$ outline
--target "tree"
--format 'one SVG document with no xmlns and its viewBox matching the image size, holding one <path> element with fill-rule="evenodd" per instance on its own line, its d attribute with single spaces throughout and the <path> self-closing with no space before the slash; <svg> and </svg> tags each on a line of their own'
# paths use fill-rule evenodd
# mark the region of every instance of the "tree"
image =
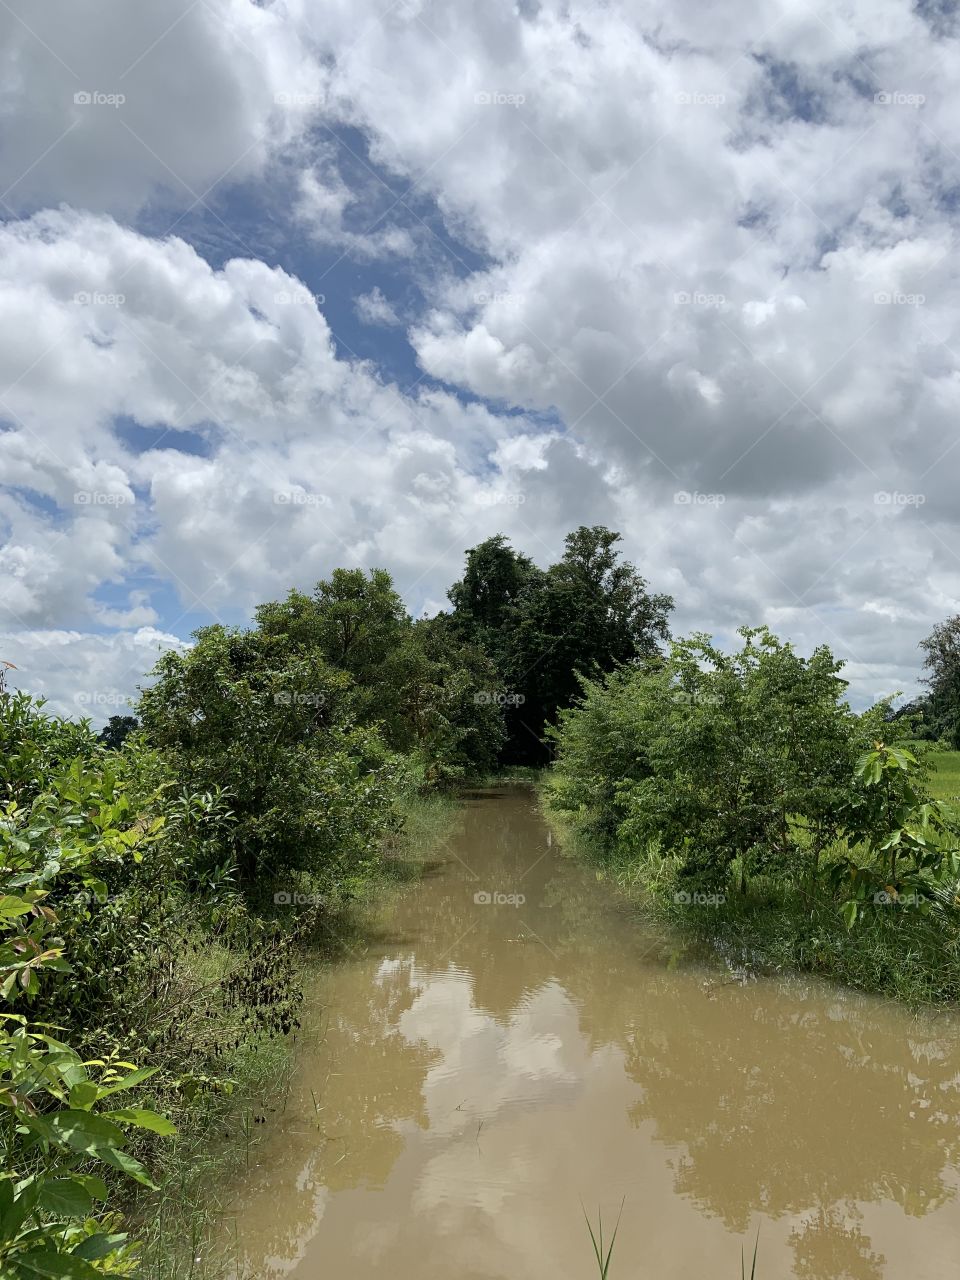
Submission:
<svg viewBox="0 0 960 1280">
<path fill-rule="evenodd" d="M 450 590 L 456 623 L 485 647 L 497 665 L 506 690 L 507 742 L 503 756 L 509 761 L 542 764 L 551 754 L 544 740 L 547 727 L 555 723 L 559 709 L 570 706 L 580 692 L 580 677 L 597 678 L 622 663 L 657 654 L 659 642 L 667 637 L 667 617 L 673 602 L 669 596 L 649 594 L 646 582 L 630 562 L 619 559 L 620 535 L 602 526 L 580 527 L 566 537 L 563 558 L 543 572 L 512 550 L 501 535 L 468 552 L 465 577 Z"/>
<path fill-rule="evenodd" d="M 500 654 L 505 631 L 523 594 L 542 585 L 544 575 L 529 558 L 513 550 L 504 535 L 496 535 L 466 552 L 466 565 L 463 578 L 454 584 L 447 593 L 454 608 L 453 615 L 460 630 L 467 638 L 480 644 L 495 656 Z"/>
<path fill-rule="evenodd" d="M 187 789 L 201 793 L 218 787 L 228 794 L 236 821 L 233 831 L 233 856 L 242 883 L 249 885 L 262 873 L 307 870 L 327 892 L 349 891 L 353 882 L 379 854 L 380 840 L 393 823 L 393 808 L 405 769 L 375 730 L 354 723 L 350 676 L 331 667 L 317 649 L 293 648 L 283 636 L 233 630 L 217 625 L 195 632 L 195 644 L 184 654 L 165 652 L 154 670 L 156 682 L 142 693 L 139 709 L 147 741 L 164 752 Z"/>
<path fill-rule="evenodd" d="M 119 750 L 127 737 L 139 727 L 139 723 L 135 716 L 123 716 L 115 715 L 110 717 L 107 723 L 98 736 L 98 740 L 109 749 Z"/>
<path fill-rule="evenodd" d="M 676 858 L 684 874 L 701 877 L 710 887 L 725 888 L 730 865 L 739 858 L 742 884 L 748 873 L 774 871 L 800 878 L 817 872 L 823 851 L 842 833 L 848 815 L 856 761 L 882 722 L 882 707 L 858 718 L 846 704 L 839 663 L 824 646 L 804 660 L 765 628 L 743 628 L 740 651 L 726 655 L 703 634 L 674 642 L 666 660 L 619 671 L 600 685 L 588 685 L 582 705 L 561 715 L 555 804 L 585 816 L 607 833 L 603 808 L 609 807 L 619 841 L 636 850 L 658 847 L 662 855 Z"/>
<path fill-rule="evenodd" d="M 412 622 L 387 572 L 375 569 L 367 576 L 361 570 L 337 570 L 328 581 L 319 582 L 311 597 L 292 590 L 285 601 L 263 604 L 255 611 L 260 634 L 267 637 L 286 655 L 315 656 L 350 678 L 344 694 L 358 723 L 376 728 L 393 750 L 414 755 L 414 765 L 428 784 L 456 781 L 493 767 L 503 736 L 502 684 L 495 665 L 480 646 L 471 642 L 470 629 L 455 626 L 448 615 Z"/>
<path fill-rule="evenodd" d="M 956 615 L 935 626 L 931 634 L 919 643 L 925 654 L 924 666 L 930 673 L 925 682 L 930 690 L 924 718 L 930 725 L 934 736 L 947 738 L 954 749 L 960 749 L 960 615 Z"/>
</svg>

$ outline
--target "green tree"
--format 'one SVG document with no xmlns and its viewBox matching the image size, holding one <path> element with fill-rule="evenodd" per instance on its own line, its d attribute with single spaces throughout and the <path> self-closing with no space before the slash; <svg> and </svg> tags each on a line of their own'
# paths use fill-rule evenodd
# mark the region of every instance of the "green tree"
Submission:
<svg viewBox="0 0 960 1280">
<path fill-rule="evenodd" d="M 924 665 L 929 674 L 926 680 L 930 693 L 923 710 L 934 737 L 945 737 L 954 749 L 960 749 L 960 615 L 956 615 L 935 626 L 930 635 L 919 643 L 925 654 Z"/>
<path fill-rule="evenodd" d="M 741 877 L 764 870 L 799 878 L 815 876 L 824 850 L 844 831 L 856 761 L 882 720 L 882 708 L 859 718 L 847 706 L 840 664 L 824 646 L 804 660 L 765 628 L 743 628 L 741 650 L 727 655 L 702 634 L 674 642 L 667 659 L 616 674 L 600 686 L 588 686 L 584 703 L 561 718 L 555 803 L 589 814 L 610 800 L 618 838 L 637 851 L 655 847 L 678 862 L 684 874 L 700 876 L 713 886 L 724 887 L 731 863 L 740 859 Z"/>
<path fill-rule="evenodd" d="M 136 717 L 115 715 L 110 717 L 107 723 L 98 735 L 98 741 L 110 749 L 116 750 L 120 749 L 127 737 L 139 727 Z"/>
<path fill-rule="evenodd" d="M 360 724 L 376 727 L 393 750 L 411 754 L 424 783 L 449 783 L 486 770 L 494 763 L 504 733 L 499 674 L 489 657 L 445 616 L 412 622 L 386 571 L 336 570 L 328 581 L 319 582 L 312 596 L 292 591 L 284 602 L 262 604 L 256 612 L 259 633 L 277 646 L 276 652 L 304 657 L 319 655 L 330 667 L 349 676 L 343 698 Z"/>
<path fill-rule="evenodd" d="M 502 537 L 492 538 L 467 553 L 467 573 L 450 591 L 456 623 L 488 650 L 498 667 L 506 690 L 507 740 L 504 755 L 510 761 L 544 763 L 551 753 L 545 743 L 546 728 L 555 723 L 558 711 L 569 706 L 580 693 L 580 677 L 595 678 L 624 663 L 655 654 L 667 634 L 667 618 L 673 602 L 669 596 L 649 593 L 646 582 L 631 563 L 621 559 L 617 545 L 620 535 L 602 526 L 581 527 L 566 536 L 563 558 L 543 572 L 513 551 Z"/>
<path fill-rule="evenodd" d="M 147 740 L 166 754 L 186 789 L 201 793 L 218 787 L 229 795 L 235 818 L 230 852 L 243 883 L 250 885 L 259 875 L 294 869 L 309 871 L 331 893 L 346 891 L 378 855 L 379 841 L 392 824 L 393 807 L 405 768 L 374 729 L 354 723 L 350 676 L 331 667 L 316 649 L 290 646 L 285 636 L 233 630 L 217 625 L 197 631 L 194 644 L 184 655 L 171 651 L 163 655 L 154 670 L 155 684 L 143 691 L 138 710 Z"/>
</svg>

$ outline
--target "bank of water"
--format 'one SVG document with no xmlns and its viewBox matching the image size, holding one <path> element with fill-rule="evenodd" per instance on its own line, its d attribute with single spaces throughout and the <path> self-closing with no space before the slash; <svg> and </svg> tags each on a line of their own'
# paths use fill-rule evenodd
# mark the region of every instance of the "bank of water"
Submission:
<svg viewBox="0 0 960 1280">
<path fill-rule="evenodd" d="M 634 910 L 584 864 L 561 855 L 529 789 L 470 792 L 421 879 L 392 895 L 369 920 L 366 938 L 313 982 L 292 1087 L 283 1112 L 269 1119 L 248 1171 L 230 1195 L 227 1226 L 244 1277 L 371 1280 L 586 1280 L 596 1271 L 581 1205 L 611 1223 L 625 1200 L 610 1280 L 734 1280 L 759 1231 L 759 1276 L 766 1280 L 944 1280 L 960 1266 L 960 1021 L 944 1013 L 916 1016 L 895 1005 L 801 979 L 744 981 L 678 950 L 675 939 L 639 926 Z"/>
</svg>

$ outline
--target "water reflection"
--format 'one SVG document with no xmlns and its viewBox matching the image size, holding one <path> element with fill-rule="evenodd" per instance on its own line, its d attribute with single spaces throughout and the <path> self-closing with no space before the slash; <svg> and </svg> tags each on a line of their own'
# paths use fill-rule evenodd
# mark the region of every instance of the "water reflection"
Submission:
<svg viewBox="0 0 960 1280">
<path fill-rule="evenodd" d="M 734 1274 L 742 1237 L 760 1227 L 764 1274 L 835 1280 L 948 1274 L 960 1242 L 955 1170 L 960 1093 L 957 1024 L 944 1018 L 913 1019 L 894 1007 L 798 981 L 738 984 L 672 954 L 670 941 L 640 929 L 630 910 L 584 867 L 558 856 L 527 792 L 468 799 L 439 871 L 391 902 L 371 949 L 318 980 L 313 1042 L 304 1046 L 293 1096 L 235 1197 L 237 1228 L 250 1275 L 342 1275 L 401 1279 L 589 1276 L 589 1243 L 579 1204 L 628 1202 L 617 1250 L 618 1274 L 669 1277 Z M 478 893 L 526 898 L 520 905 L 474 900 Z"/>
</svg>

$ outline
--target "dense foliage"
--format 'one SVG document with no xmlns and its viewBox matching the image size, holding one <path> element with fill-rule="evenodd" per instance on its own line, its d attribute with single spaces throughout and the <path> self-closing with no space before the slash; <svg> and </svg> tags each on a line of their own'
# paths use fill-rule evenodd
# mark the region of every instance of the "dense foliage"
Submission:
<svg viewBox="0 0 960 1280">
<path fill-rule="evenodd" d="M 601 526 L 581 527 L 566 537 L 563 557 L 544 571 L 510 547 L 502 536 L 493 537 L 467 552 L 464 576 L 449 590 L 454 625 L 462 635 L 491 655 L 505 690 L 507 741 L 502 758 L 511 762 L 542 764 L 550 758 L 545 732 L 578 695 L 581 676 L 592 678 L 612 670 L 619 664 L 655 654 L 667 634 L 667 618 L 673 603 L 668 595 L 648 593 L 646 582 L 629 562 L 621 560 L 616 545 L 621 536 Z"/>
<path fill-rule="evenodd" d="M 559 716 L 556 769 L 548 785 L 549 804 L 615 857 L 626 875 L 658 887 L 663 897 L 680 906 L 700 903 L 737 910 L 755 884 L 755 901 L 792 895 L 796 903 L 831 903 L 835 918 L 849 927 L 891 917 L 891 909 L 925 920 L 931 947 L 956 949 L 960 940 L 960 817 L 951 805 L 929 798 L 923 763 L 900 742 L 884 702 L 857 716 L 847 706 L 839 664 L 824 647 L 804 659 L 764 629 L 743 629 L 741 649 L 726 655 L 703 635 L 673 642 L 666 657 L 622 667 L 601 681 L 584 681 L 580 704 Z M 723 912 L 713 911 L 710 929 L 722 924 Z"/>
<path fill-rule="evenodd" d="M 103 1173 L 116 1171 L 137 1182 L 152 1186 L 146 1167 L 129 1150 L 131 1130 L 167 1135 L 174 1131 L 168 1118 L 116 1096 L 143 1085 L 154 1070 L 138 1070 L 119 1053 L 116 1036 L 94 1032 L 90 1022 L 109 1006 L 116 1013 L 118 989 L 133 976 L 100 952 L 101 931 L 89 925 L 98 913 L 91 904 L 108 901 L 108 879 L 122 881 L 160 839 L 164 818 L 132 808 L 126 784 L 107 760 L 86 727 L 48 717 L 24 695 L 9 696 L 0 689 L 0 737 L 3 746 L 2 813 L 0 823 L 0 1089 L 0 1273 L 11 1277 L 128 1275 L 135 1265 L 135 1251 L 115 1214 L 100 1209 L 109 1192 Z M 134 943 L 129 921 L 121 915 L 117 927 L 128 935 L 119 948 L 120 956 Z"/>
</svg>

